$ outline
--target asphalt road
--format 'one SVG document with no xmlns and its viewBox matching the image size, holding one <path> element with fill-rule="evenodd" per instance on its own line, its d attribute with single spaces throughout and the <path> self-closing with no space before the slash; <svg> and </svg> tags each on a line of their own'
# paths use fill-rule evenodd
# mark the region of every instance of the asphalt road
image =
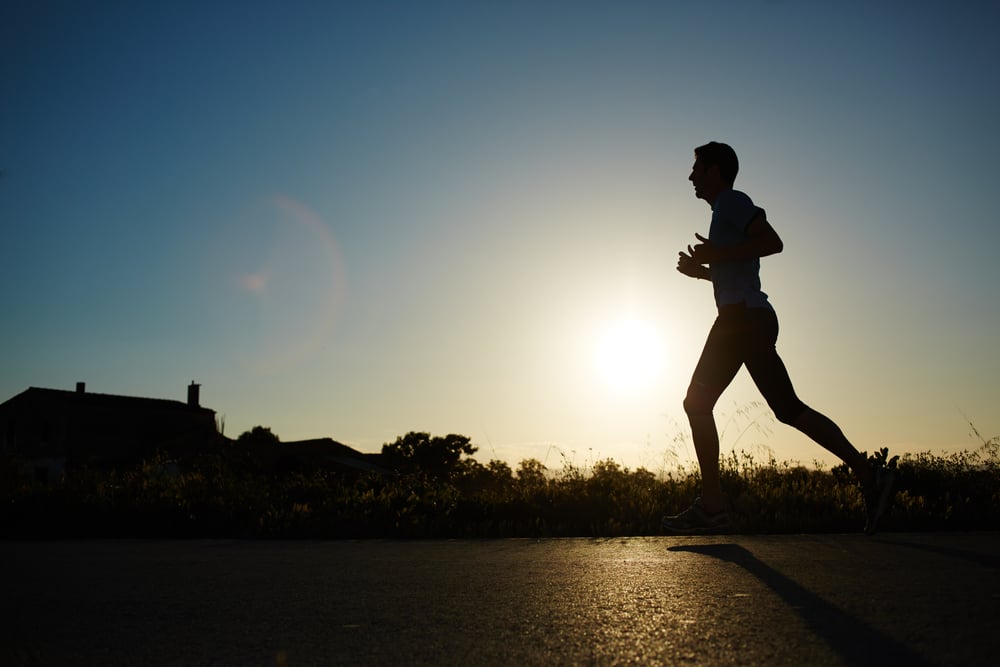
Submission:
<svg viewBox="0 0 1000 667">
<path fill-rule="evenodd" d="M 697 665 L 993 665 L 1000 651 L 1000 533 L 754 536 L 468 541 L 92 541 L 0 542 L 3 583 L 0 665 L 428 665 L 674 664 Z"/>
</svg>

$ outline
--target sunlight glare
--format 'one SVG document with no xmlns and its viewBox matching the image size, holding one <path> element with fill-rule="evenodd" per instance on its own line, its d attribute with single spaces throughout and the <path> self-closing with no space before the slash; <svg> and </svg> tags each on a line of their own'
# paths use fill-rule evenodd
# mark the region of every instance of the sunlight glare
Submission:
<svg viewBox="0 0 1000 667">
<path fill-rule="evenodd" d="M 636 319 L 626 319 L 614 323 L 601 335 L 596 348 L 596 361 L 598 370 L 606 382 L 615 390 L 632 392 L 648 388 L 662 374 L 665 358 L 662 340 L 648 324 Z"/>
</svg>

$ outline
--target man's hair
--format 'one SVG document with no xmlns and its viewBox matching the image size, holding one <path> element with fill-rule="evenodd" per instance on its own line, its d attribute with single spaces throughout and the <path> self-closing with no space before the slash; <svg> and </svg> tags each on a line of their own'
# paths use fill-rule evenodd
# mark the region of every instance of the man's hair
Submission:
<svg viewBox="0 0 1000 667">
<path fill-rule="evenodd" d="M 739 163 L 735 151 L 727 144 L 712 141 L 695 149 L 696 160 L 700 162 L 706 168 L 713 165 L 718 166 L 721 178 L 729 185 L 733 184 L 739 170 Z"/>
</svg>

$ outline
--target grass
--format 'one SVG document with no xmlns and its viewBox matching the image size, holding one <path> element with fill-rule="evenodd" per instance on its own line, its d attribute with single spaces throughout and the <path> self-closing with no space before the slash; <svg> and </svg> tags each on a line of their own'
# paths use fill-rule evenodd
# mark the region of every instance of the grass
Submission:
<svg viewBox="0 0 1000 667">
<path fill-rule="evenodd" d="M 278 473 L 245 465 L 244 459 L 223 450 L 178 462 L 161 456 L 124 470 L 81 468 L 67 470 L 56 484 L 42 485 L 21 477 L 17 460 L 0 461 L 0 475 L 4 489 L 0 514 L 5 537 L 225 537 L 260 538 L 387 538 L 611 536 L 658 534 L 661 515 L 687 506 L 697 495 L 700 481 L 697 469 L 683 466 L 656 474 L 644 469 L 629 470 L 610 460 L 600 461 L 585 470 L 564 462 L 560 470 L 548 470 L 537 460 L 523 461 L 516 471 L 498 460 L 482 465 L 470 457 L 449 460 L 449 466 L 429 470 L 411 465 L 395 476 L 327 469 Z M 863 523 L 863 502 L 849 471 L 843 465 L 826 470 L 763 459 L 741 450 L 722 459 L 722 481 L 738 531 L 745 533 L 857 532 Z M 976 450 L 947 455 L 907 454 L 890 461 L 883 449 L 873 457 L 897 466 L 901 482 L 885 528 L 898 531 L 1000 529 L 1000 440 L 994 438 Z"/>
</svg>

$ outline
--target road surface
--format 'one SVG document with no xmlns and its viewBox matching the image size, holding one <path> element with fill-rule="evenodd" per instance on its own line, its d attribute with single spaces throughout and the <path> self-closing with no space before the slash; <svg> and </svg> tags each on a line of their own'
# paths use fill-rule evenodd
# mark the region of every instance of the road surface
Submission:
<svg viewBox="0 0 1000 667">
<path fill-rule="evenodd" d="M 743 536 L 461 541 L 170 541 L 143 540 L 0 542 L 4 580 L 1 665 L 552 665 L 674 664 L 687 665 L 993 665 L 1000 651 L 1000 533 L 979 533 Z"/>
</svg>

